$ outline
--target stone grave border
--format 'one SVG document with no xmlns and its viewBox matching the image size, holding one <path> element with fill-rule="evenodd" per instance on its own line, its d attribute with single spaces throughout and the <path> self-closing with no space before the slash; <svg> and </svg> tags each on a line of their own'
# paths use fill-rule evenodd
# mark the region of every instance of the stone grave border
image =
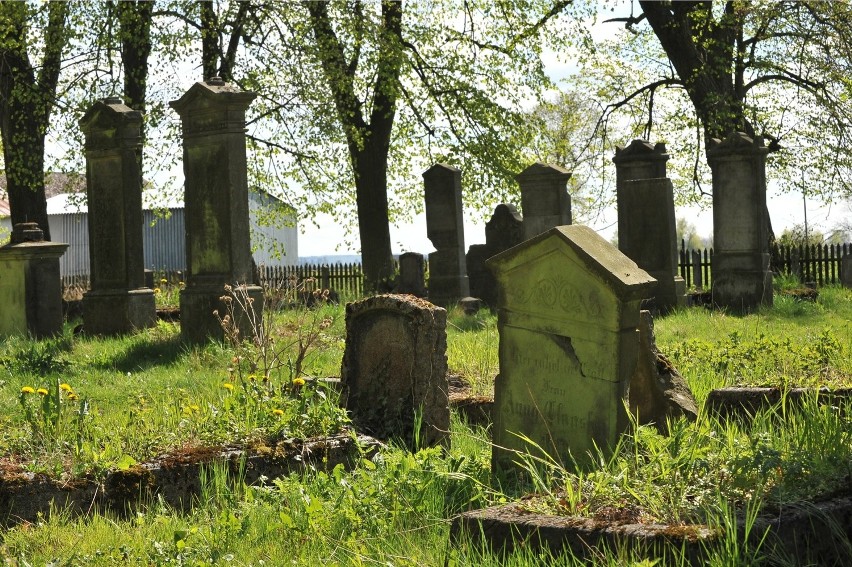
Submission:
<svg viewBox="0 0 852 567">
<path fill-rule="evenodd" d="M 252 451 L 230 446 L 199 449 L 186 452 L 167 453 L 150 461 L 132 466 L 125 470 L 112 470 L 101 480 L 89 476 L 72 480 L 52 479 L 43 474 L 21 473 L 0 476 L 0 527 L 27 522 L 33 523 L 49 516 L 51 512 L 68 512 L 73 517 L 106 510 L 119 514 L 126 513 L 142 503 L 158 497 L 171 506 L 183 511 L 188 510 L 201 492 L 201 468 L 227 464 L 229 474 L 241 476 L 246 484 L 258 484 L 262 478 L 269 479 L 309 469 L 331 470 L 339 464 L 350 470 L 363 458 L 369 458 L 384 445 L 371 437 L 344 432 L 327 437 L 304 440 L 285 439 Z"/>
<path fill-rule="evenodd" d="M 670 525 L 608 522 L 574 516 L 546 515 L 527 511 L 517 503 L 464 512 L 453 519 L 450 535 L 452 545 L 461 545 L 466 541 L 479 548 L 487 548 L 496 553 L 507 553 L 517 548 L 535 550 L 546 549 L 555 555 L 569 551 L 581 558 L 591 558 L 601 546 L 616 550 L 681 554 L 690 565 L 703 565 L 708 553 L 712 553 L 718 530 L 704 525 Z M 790 505 L 773 514 L 758 516 L 749 533 L 749 542 L 756 546 L 766 533 L 766 539 L 761 548 L 761 554 L 779 552 L 797 560 L 799 564 L 805 564 L 817 557 L 820 565 L 840 565 L 849 560 L 847 546 L 834 540 L 838 534 L 831 525 L 841 526 L 847 538 L 852 539 L 852 496 L 843 496 L 822 502 Z M 741 520 L 738 526 L 738 540 L 745 539 L 745 526 Z"/>
</svg>

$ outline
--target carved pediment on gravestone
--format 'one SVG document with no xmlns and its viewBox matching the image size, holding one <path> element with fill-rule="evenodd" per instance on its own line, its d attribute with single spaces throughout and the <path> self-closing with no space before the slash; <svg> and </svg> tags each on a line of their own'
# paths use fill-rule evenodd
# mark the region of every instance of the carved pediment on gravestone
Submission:
<svg viewBox="0 0 852 567">
<path fill-rule="evenodd" d="M 568 225 L 554 228 L 524 243 L 523 247 L 516 247 L 495 256 L 487 262 L 500 283 L 501 295 L 498 300 L 498 307 L 542 318 L 591 323 L 595 326 L 618 330 L 621 303 L 646 298 L 656 281 L 635 263 L 588 227 L 577 225 Z"/>
<path fill-rule="evenodd" d="M 640 139 L 634 139 L 629 145 L 623 148 L 617 147 L 613 161 L 617 164 L 623 161 L 640 160 L 668 160 L 670 156 L 667 153 L 665 143 L 659 143 L 653 144 L 648 141 Z"/>
<path fill-rule="evenodd" d="M 762 137 L 757 137 L 753 138 L 742 132 L 732 132 L 723 140 L 713 138 L 710 142 L 708 150 L 708 158 L 723 155 L 729 153 L 741 153 L 745 151 L 752 151 L 760 153 L 768 153 L 768 149 L 765 145 Z"/>
</svg>

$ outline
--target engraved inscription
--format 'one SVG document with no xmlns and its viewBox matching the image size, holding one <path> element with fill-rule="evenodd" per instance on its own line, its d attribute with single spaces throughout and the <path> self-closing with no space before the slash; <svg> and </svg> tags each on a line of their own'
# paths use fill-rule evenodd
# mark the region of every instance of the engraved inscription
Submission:
<svg viewBox="0 0 852 567">
<path fill-rule="evenodd" d="M 538 280 L 531 286 L 519 286 L 509 289 L 508 304 L 514 306 L 527 307 L 531 305 L 540 305 L 550 308 L 558 307 L 565 312 L 579 311 L 591 318 L 601 317 L 604 312 L 604 301 L 598 289 L 592 288 L 581 290 L 564 278 L 554 278 L 546 277 Z"/>
</svg>

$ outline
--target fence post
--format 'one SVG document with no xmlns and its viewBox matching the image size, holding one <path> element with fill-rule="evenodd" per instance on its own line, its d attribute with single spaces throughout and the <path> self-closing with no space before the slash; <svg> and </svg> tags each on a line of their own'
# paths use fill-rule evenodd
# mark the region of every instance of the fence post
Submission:
<svg viewBox="0 0 852 567">
<path fill-rule="evenodd" d="M 702 263 L 701 252 L 698 250 L 693 250 L 691 253 L 693 277 L 693 281 L 695 289 L 703 289 L 702 267 Z"/>
</svg>

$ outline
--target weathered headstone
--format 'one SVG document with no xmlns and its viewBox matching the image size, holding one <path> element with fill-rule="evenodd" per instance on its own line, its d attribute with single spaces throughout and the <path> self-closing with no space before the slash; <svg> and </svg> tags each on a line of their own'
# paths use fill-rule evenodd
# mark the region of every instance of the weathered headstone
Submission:
<svg viewBox="0 0 852 567">
<path fill-rule="evenodd" d="M 497 300 L 497 290 L 496 281 L 492 273 L 485 265 L 486 260 L 491 257 L 523 242 L 524 238 L 524 232 L 523 219 L 513 204 L 499 204 L 485 227 L 485 244 L 472 245 L 468 250 L 467 257 L 467 264 L 471 296 L 480 298 L 488 306 L 495 307 Z"/>
<path fill-rule="evenodd" d="M 658 281 L 658 285 L 650 306 L 664 313 L 686 304 L 685 281 L 677 272 L 678 264 L 676 225 L 672 183 L 666 176 L 666 162 L 669 158 L 664 144 L 653 145 L 643 140 L 635 140 L 625 148 L 617 148 L 613 161 L 617 166 L 618 248 Z"/>
<path fill-rule="evenodd" d="M 130 332 L 155 325 L 157 320 L 154 293 L 145 283 L 143 252 L 142 177 L 140 165 L 142 113 L 129 108 L 117 97 L 110 97 L 94 104 L 79 122 L 86 138 L 85 149 L 87 168 L 87 192 L 90 263 L 90 290 L 83 295 L 83 317 L 86 334 L 107 335 Z"/>
<path fill-rule="evenodd" d="M 770 261 L 768 228 L 765 217 L 766 195 L 765 161 L 768 150 L 760 136 L 754 139 L 741 132 L 730 134 L 724 141 L 713 140 L 707 153 L 713 176 L 713 200 L 714 252 L 712 269 L 713 279 L 711 288 L 713 304 L 737 312 L 748 312 L 762 305 L 773 305 L 772 273 L 769 268 Z"/>
<path fill-rule="evenodd" d="M 631 412 L 636 416 L 639 424 L 652 424 L 663 434 L 668 433 L 667 424 L 668 420 L 683 417 L 694 421 L 697 417 L 698 408 L 692 393 L 684 379 L 665 356 L 657 350 L 651 313 L 643 309 L 640 313 L 639 332 L 639 348 L 637 365 L 630 382 L 629 405 Z"/>
<path fill-rule="evenodd" d="M 421 422 L 419 434 L 421 442 L 426 445 L 448 442 L 449 410 L 446 347 L 446 310 L 409 295 L 379 295 L 346 305 L 346 343 L 340 378 L 346 406 L 357 428 L 381 439 L 400 438 L 413 447 L 419 444 L 414 440 L 416 423 Z"/>
<path fill-rule="evenodd" d="M 840 278 L 842 286 L 848 288 L 852 288 L 852 254 L 846 254 L 841 260 Z"/>
<path fill-rule="evenodd" d="M 651 294 L 656 281 L 589 227 L 561 225 L 488 260 L 495 273 L 499 288 L 498 315 L 500 373 L 495 383 L 492 471 L 514 471 L 515 451 L 537 453 L 519 434 L 527 437 L 565 465 L 571 467 L 568 451 L 581 467 L 587 462 L 589 452 L 597 447 L 606 452 L 628 425 L 626 405 L 629 385 L 637 363 L 639 310 L 640 302 Z"/>
<path fill-rule="evenodd" d="M 567 183 L 571 176 L 570 172 L 560 167 L 539 162 L 532 165 L 516 176 L 521 192 L 523 218 L 525 239 L 529 239 L 549 229 L 557 226 L 568 225 L 572 224 L 571 199 L 567 191 Z"/>
<path fill-rule="evenodd" d="M 262 288 L 253 284 L 254 278 L 250 245 L 245 132 L 245 111 L 255 97 L 255 93 L 242 91 L 217 77 L 195 84 L 179 99 L 170 103 L 181 117 L 184 152 L 185 196 L 185 215 L 188 270 L 185 287 L 180 293 L 182 339 L 191 343 L 203 343 L 211 337 L 222 338 L 223 332 L 214 310 L 224 316 L 227 310 L 221 298 L 226 295 L 225 286 L 230 286 L 249 303 L 256 317 L 249 317 L 235 304 L 235 318 L 242 337 L 253 337 L 252 321 L 260 325 L 263 302 Z"/>
<path fill-rule="evenodd" d="M 443 164 L 435 164 L 423 174 L 425 189 L 425 206 L 427 229 L 427 236 L 437 250 L 429 255 L 429 300 L 438 305 L 448 306 L 463 297 L 470 295 L 466 264 L 464 238 L 461 174 L 459 169 Z"/>
<path fill-rule="evenodd" d="M 43 232 L 36 223 L 18 223 L 13 228 L 10 242 L 0 248 L 0 337 L 14 335 L 29 335 L 35 338 L 45 338 L 61 334 L 63 321 L 62 310 L 62 288 L 59 265 L 59 259 L 69 244 L 43 241 Z"/>
<path fill-rule="evenodd" d="M 423 254 L 412 252 L 408 252 L 400 255 L 399 260 L 399 282 L 397 288 L 397 292 L 401 294 L 410 294 L 418 297 L 422 297 L 426 296 L 424 265 L 424 258 Z"/>
</svg>

